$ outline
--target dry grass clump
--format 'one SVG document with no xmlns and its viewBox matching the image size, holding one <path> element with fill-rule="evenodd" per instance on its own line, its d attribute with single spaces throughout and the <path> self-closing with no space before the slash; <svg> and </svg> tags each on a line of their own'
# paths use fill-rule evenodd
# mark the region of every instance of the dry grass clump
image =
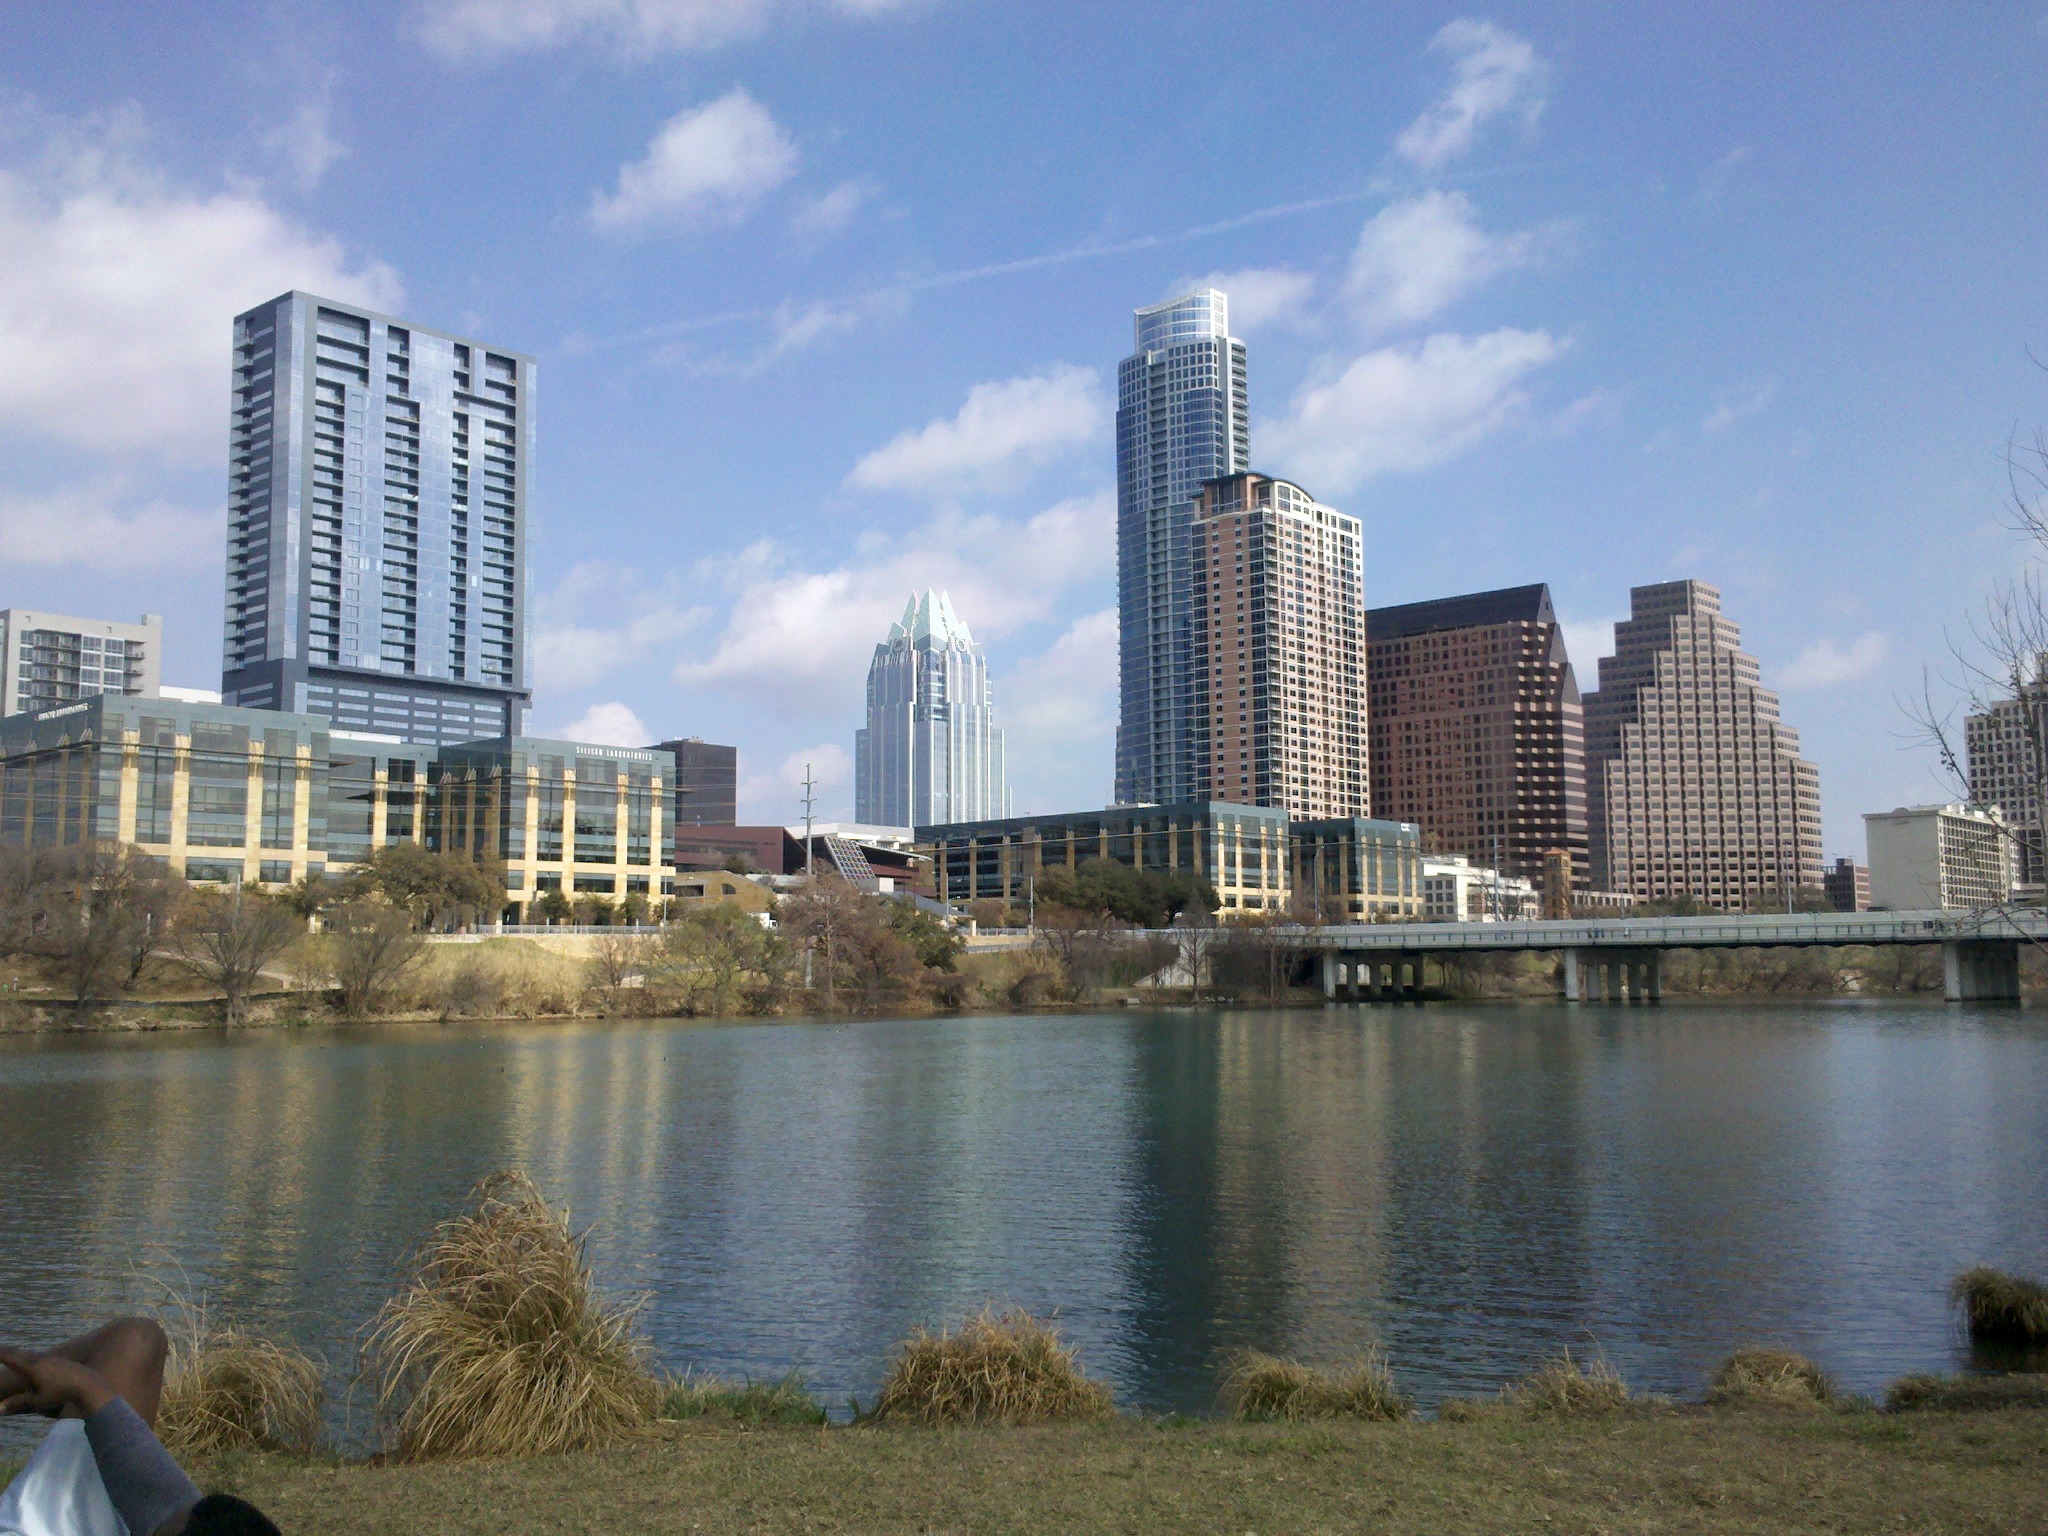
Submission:
<svg viewBox="0 0 2048 1536">
<path fill-rule="evenodd" d="M 810 1392 L 801 1374 L 793 1371 L 776 1381 L 767 1382 L 687 1375 L 664 1383 L 658 1417 L 670 1420 L 717 1418 L 757 1426 L 819 1426 L 827 1423 L 827 1411 Z"/>
<path fill-rule="evenodd" d="M 1409 1406 L 1376 1348 L 1360 1360 L 1326 1369 L 1255 1351 L 1246 1351 L 1235 1356 L 1225 1376 L 1220 1396 L 1221 1404 L 1239 1419 L 1292 1421 L 1341 1418 L 1384 1421 L 1408 1418 Z"/>
<path fill-rule="evenodd" d="M 318 1363 L 296 1347 L 230 1329 L 208 1329 L 202 1313 L 189 1311 L 181 1325 L 171 1330 L 171 1353 L 166 1367 L 156 1431 L 168 1448 L 188 1457 L 209 1457 L 236 1451 L 278 1451 L 307 1455 L 316 1448 L 322 1425 L 323 1373 Z"/>
<path fill-rule="evenodd" d="M 1715 1373 L 1706 1396 L 1709 1403 L 1721 1406 L 1756 1406 L 1801 1409 L 1824 1407 L 1835 1402 L 1837 1394 L 1833 1381 L 1808 1359 L 1792 1351 L 1768 1347 L 1747 1347 L 1737 1350 Z"/>
<path fill-rule="evenodd" d="M 464 1214 L 440 1226 L 419 1258 L 416 1278 L 380 1310 L 364 1347 L 366 1370 L 375 1384 L 377 1412 L 397 1457 L 408 1460 L 542 1454 L 603 1447 L 650 1421 L 659 1393 L 634 1323 L 637 1305 L 606 1302 L 595 1293 L 581 1240 L 526 1175 L 501 1171 L 478 1185 Z"/>
<path fill-rule="evenodd" d="M 1639 1403 L 1610 1362 L 1602 1355 L 1584 1367 L 1567 1352 L 1502 1390 L 1499 1404 L 1514 1412 L 1535 1416 L 1595 1416 L 1623 1410 Z"/>
<path fill-rule="evenodd" d="M 1018 1309 L 1000 1314 L 985 1308 L 954 1332 L 934 1334 L 920 1328 L 896 1348 L 871 1417 L 932 1424 L 983 1423 L 1016 1424 L 1100 1420 L 1114 1412 L 1109 1387 L 1086 1377 L 1074 1349 L 1062 1347 L 1055 1325 Z"/>
<path fill-rule="evenodd" d="M 1977 1267 L 1960 1274 L 1951 1285 L 1952 1298 L 1963 1309 L 1970 1337 L 1979 1342 L 2024 1345 L 2048 1344 L 2048 1286 L 1987 1267 Z"/>
<path fill-rule="evenodd" d="M 1933 1375 L 1913 1375 L 1896 1380 L 1888 1390 L 1885 1407 L 1892 1412 L 1935 1410 L 1960 1411 L 1981 1411 L 2014 1408 L 2048 1408 L 2048 1374 L 2015 1373 L 1995 1375 L 1952 1377 Z"/>
</svg>

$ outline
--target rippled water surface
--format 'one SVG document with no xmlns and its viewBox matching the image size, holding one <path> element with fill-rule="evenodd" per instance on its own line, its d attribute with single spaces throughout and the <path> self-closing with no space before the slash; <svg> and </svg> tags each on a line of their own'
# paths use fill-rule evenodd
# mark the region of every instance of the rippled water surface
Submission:
<svg viewBox="0 0 2048 1536">
<path fill-rule="evenodd" d="M 991 1297 L 1052 1311 L 1128 1405 L 1201 1411 L 1213 1402 L 1217 1358 L 1238 1345 L 1336 1359 L 1379 1339 L 1420 1398 L 1488 1389 L 1562 1347 L 1605 1351 L 1639 1387 L 1692 1394 L 1731 1346 L 1764 1339 L 1801 1347 L 1859 1390 L 1961 1359 L 1945 1282 L 1971 1262 L 2048 1270 L 2048 1015 L 1938 1005 L 1668 1005 L 1660 1009 L 1456 1006 L 711 1026 L 648 1022 L 0 1039 L 0 1338 L 32 1341 L 143 1298 L 169 1273 L 234 1321 L 294 1332 L 342 1371 L 354 1333 L 395 1285 L 402 1257 L 483 1173 L 523 1165 L 571 1205 L 607 1286 L 651 1293 L 646 1322 L 663 1365 L 762 1376 L 799 1368 L 836 1403 L 873 1392 L 887 1348 L 912 1325 L 953 1319 Z"/>
</svg>

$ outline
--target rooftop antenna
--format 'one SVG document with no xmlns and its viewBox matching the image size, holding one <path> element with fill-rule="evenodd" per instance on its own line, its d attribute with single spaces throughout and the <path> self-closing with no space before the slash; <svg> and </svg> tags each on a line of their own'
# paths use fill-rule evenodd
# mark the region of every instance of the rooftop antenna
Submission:
<svg viewBox="0 0 2048 1536">
<path fill-rule="evenodd" d="M 814 847 L 812 830 L 814 815 L 814 797 L 815 781 L 813 777 L 811 764 L 807 762 L 802 786 L 805 792 L 803 798 L 805 833 L 805 875 L 808 884 L 814 880 Z"/>
</svg>

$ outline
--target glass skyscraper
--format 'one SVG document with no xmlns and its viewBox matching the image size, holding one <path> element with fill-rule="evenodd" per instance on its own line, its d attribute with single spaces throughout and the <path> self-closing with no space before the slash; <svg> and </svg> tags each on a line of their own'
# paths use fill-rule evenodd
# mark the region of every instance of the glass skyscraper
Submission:
<svg viewBox="0 0 2048 1536">
<path fill-rule="evenodd" d="M 899 827 L 920 827 L 1007 817 L 1009 801 L 1005 777 L 1003 733 L 995 722 L 985 655 L 944 595 L 929 590 L 911 599 L 903 615 L 875 651 L 867 682 L 867 725 L 856 734 L 856 817 L 862 823 Z"/>
<path fill-rule="evenodd" d="M 1117 738 L 1114 793 L 1118 804 L 1176 804 L 1194 798 L 1197 777 L 1194 732 L 1199 680 L 1194 670 L 1192 529 L 1196 496 L 1203 482 L 1249 469 L 1245 345 L 1228 334 L 1228 300 L 1222 292 L 1206 288 L 1135 312 L 1135 352 L 1120 364 L 1117 418 L 1120 717 Z"/>
<path fill-rule="evenodd" d="M 432 745 L 520 735 L 527 701 L 526 510 L 534 428 L 535 363 L 527 356 L 294 291 L 240 315 L 234 322 L 227 589 L 222 692 L 226 704 L 326 716 L 337 728 Z"/>
</svg>

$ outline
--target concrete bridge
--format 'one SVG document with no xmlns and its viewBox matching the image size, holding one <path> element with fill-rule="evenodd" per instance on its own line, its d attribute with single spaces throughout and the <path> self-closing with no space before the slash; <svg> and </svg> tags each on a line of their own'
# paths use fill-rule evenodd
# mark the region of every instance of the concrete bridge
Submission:
<svg viewBox="0 0 2048 1536">
<path fill-rule="evenodd" d="M 1697 916 L 1456 923 L 1359 925 L 1299 929 L 1290 941 L 1317 956 L 1325 997 L 1362 1001 L 1421 996 L 1424 958 L 1520 951 L 1562 952 L 1566 999 L 1572 1001 L 1658 1001 L 1661 997 L 1661 955 L 1669 949 L 1942 944 L 1946 999 L 1953 1001 L 2019 1000 L 2019 945 L 2048 942 L 2048 909 L 2000 908 L 1973 912 L 1934 911 Z"/>
</svg>

